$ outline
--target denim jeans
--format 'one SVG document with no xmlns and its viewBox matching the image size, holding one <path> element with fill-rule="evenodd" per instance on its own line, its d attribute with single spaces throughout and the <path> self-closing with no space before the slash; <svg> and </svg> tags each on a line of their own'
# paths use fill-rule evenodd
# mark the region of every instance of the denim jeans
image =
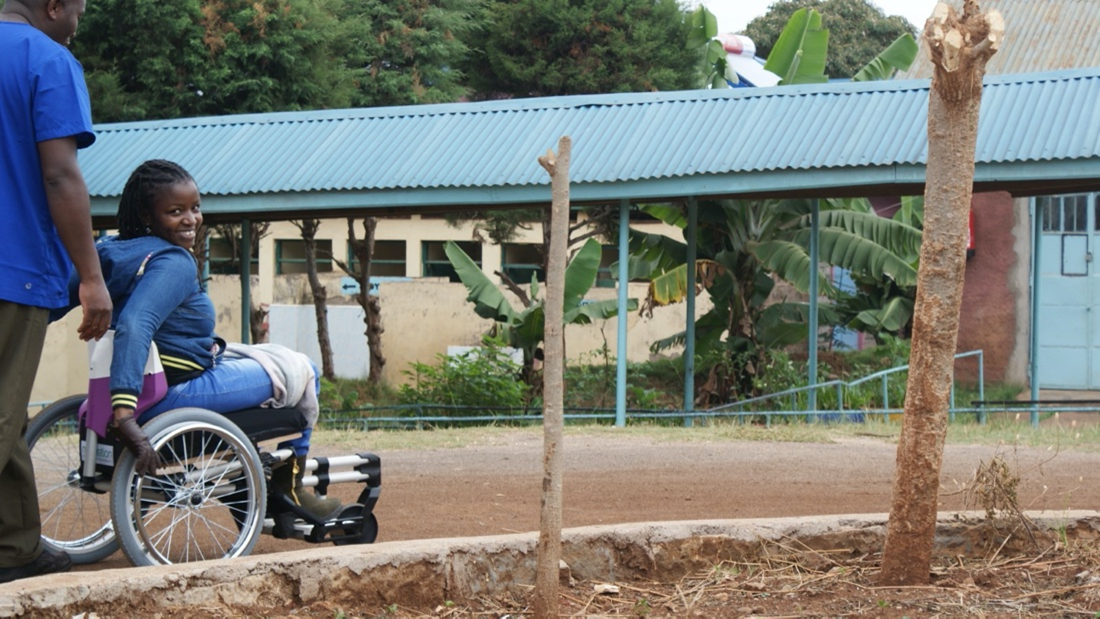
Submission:
<svg viewBox="0 0 1100 619">
<path fill-rule="evenodd" d="M 184 407 L 202 408 L 223 414 L 243 409 L 256 407 L 273 396 L 272 383 L 267 373 L 257 361 L 246 358 L 232 358 L 222 357 L 215 367 L 188 381 L 170 386 L 166 397 L 140 416 L 139 422 L 144 423 L 158 415 L 171 410 Z M 312 427 L 304 430 L 301 437 L 279 444 L 280 448 L 291 447 L 296 455 L 303 456 L 308 452 Z M 314 365 L 315 375 L 315 389 L 320 390 L 319 372 Z"/>
</svg>

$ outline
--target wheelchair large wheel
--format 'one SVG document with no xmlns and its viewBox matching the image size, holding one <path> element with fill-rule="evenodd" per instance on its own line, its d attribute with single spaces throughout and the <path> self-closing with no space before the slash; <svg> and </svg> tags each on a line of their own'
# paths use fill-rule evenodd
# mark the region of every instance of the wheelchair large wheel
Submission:
<svg viewBox="0 0 1100 619">
<path fill-rule="evenodd" d="M 112 517 L 122 550 L 134 565 L 172 564 L 249 555 L 262 531 L 266 497 L 265 478 L 258 454 L 250 441 L 240 429 L 222 415 L 204 409 L 182 408 L 159 415 L 143 427 L 162 463 L 155 476 L 141 476 L 134 472 L 135 457 L 127 450 L 120 458 L 113 477 L 110 504 Z"/>
<path fill-rule="evenodd" d="M 74 395 L 55 402 L 35 415 L 28 426 L 26 438 L 30 450 L 37 486 L 43 541 L 51 547 L 68 553 L 75 564 L 86 564 L 100 561 L 116 551 L 118 546 L 111 520 L 108 496 L 80 489 L 80 441 L 78 413 L 86 395 Z"/>
</svg>

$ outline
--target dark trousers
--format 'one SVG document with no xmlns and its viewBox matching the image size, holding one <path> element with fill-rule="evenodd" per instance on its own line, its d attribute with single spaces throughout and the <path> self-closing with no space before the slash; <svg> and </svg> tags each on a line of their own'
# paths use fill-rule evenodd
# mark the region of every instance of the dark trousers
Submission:
<svg viewBox="0 0 1100 619">
<path fill-rule="evenodd" d="M 0 567 L 17 567 L 35 560 L 42 551 L 40 514 L 33 468 L 25 436 L 28 420 L 27 407 L 43 348 L 48 316 L 46 309 L 0 301 Z"/>
</svg>

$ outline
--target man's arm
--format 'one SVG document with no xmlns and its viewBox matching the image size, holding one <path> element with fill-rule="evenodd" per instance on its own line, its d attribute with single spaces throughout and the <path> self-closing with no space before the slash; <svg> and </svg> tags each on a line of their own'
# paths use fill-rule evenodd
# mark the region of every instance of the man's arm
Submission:
<svg viewBox="0 0 1100 619">
<path fill-rule="evenodd" d="M 53 222 L 79 276 L 79 295 L 84 317 L 77 331 L 82 340 L 99 339 L 110 326 L 112 303 L 103 278 L 98 255 L 95 248 L 90 213 L 90 201 L 86 185 L 78 164 L 76 138 L 69 137 L 39 142 L 38 147 L 46 196 Z"/>
</svg>

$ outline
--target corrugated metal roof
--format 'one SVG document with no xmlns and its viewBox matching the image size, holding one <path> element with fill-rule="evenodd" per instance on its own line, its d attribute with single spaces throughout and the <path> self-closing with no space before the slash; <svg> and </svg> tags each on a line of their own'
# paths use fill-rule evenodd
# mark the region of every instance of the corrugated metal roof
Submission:
<svg viewBox="0 0 1100 619">
<path fill-rule="evenodd" d="M 995 9 L 1004 17 L 1006 30 L 1004 44 L 987 64 L 987 74 L 1013 74 L 1100 66 L 1100 0 L 982 0 L 981 5 L 983 13 Z M 899 79 L 930 78 L 933 72 L 927 45 L 922 38 L 918 57 L 909 71 L 899 76 Z M 940 0 L 961 12 L 962 0 Z"/>
<path fill-rule="evenodd" d="M 873 185 L 922 182 L 926 147 L 927 80 L 598 95 L 470 103 L 248 115 L 97 125 L 98 142 L 79 155 L 98 216 L 111 215 L 129 172 L 145 158 L 166 158 L 179 162 L 196 177 L 204 196 L 204 206 L 229 211 L 274 211 L 307 208 L 395 208 L 428 210 L 434 207 L 547 202 L 550 178 L 535 160 L 565 134 L 573 138 L 572 194 L 575 201 L 605 201 L 697 195 L 779 193 L 799 190 Z M 1100 69 L 987 78 L 977 152 L 978 178 L 1055 178 L 1058 172 L 1021 173 L 1019 163 L 1064 160 L 1100 161 Z"/>
</svg>

